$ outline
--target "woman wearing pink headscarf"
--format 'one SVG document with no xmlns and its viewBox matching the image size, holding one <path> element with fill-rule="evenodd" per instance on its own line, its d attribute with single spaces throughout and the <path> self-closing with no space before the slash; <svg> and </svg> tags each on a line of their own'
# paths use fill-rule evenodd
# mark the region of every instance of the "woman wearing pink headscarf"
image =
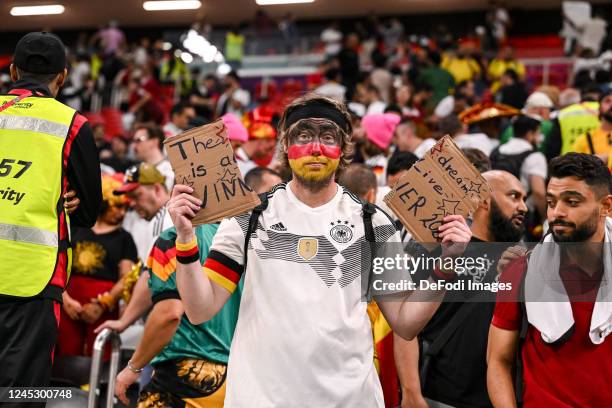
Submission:
<svg viewBox="0 0 612 408">
<path fill-rule="evenodd" d="M 378 186 L 386 186 L 386 170 L 389 154 L 390 156 L 390 147 L 395 130 L 401 119 L 399 115 L 392 113 L 385 113 L 383 114 L 370 114 L 363 117 L 362 122 L 362 126 L 366 135 L 366 140 L 361 149 L 365 164 L 373 169 L 377 177 Z"/>
<path fill-rule="evenodd" d="M 222 120 L 227 129 L 229 139 L 232 147 L 235 152 L 243 143 L 245 143 L 248 139 L 248 133 L 246 128 L 241 121 L 235 114 L 231 113 L 227 113 L 221 117 Z"/>
</svg>

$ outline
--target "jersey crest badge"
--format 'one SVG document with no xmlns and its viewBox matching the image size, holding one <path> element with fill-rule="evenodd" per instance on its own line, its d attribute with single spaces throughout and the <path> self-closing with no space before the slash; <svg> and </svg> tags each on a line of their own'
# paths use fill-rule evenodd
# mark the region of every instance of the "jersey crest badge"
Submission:
<svg viewBox="0 0 612 408">
<path fill-rule="evenodd" d="M 353 236 L 353 231 L 354 225 L 349 223 L 348 221 L 342 221 L 338 220 L 337 222 L 332 222 L 331 224 L 330 235 L 332 239 L 337 242 L 342 244 L 347 243 L 352 240 Z"/>
<path fill-rule="evenodd" d="M 318 238 L 308 238 L 304 237 L 299 239 L 298 244 L 297 250 L 298 254 L 303 260 L 308 261 L 312 259 L 317 255 L 318 251 Z"/>
</svg>

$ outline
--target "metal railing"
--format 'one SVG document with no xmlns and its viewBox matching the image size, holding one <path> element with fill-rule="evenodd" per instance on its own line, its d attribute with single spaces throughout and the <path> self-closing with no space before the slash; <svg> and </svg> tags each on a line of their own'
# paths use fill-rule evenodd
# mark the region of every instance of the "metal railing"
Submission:
<svg viewBox="0 0 612 408">
<path fill-rule="evenodd" d="M 115 379 L 119 365 L 121 340 L 118 333 L 109 329 L 104 329 L 96 338 L 94 342 L 92 360 L 90 372 L 90 387 L 87 408 L 96 408 L 100 393 L 99 388 L 102 365 L 102 360 L 105 346 L 109 340 L 112 348 L 108 378 L 108 383 L 105 408 L 112 408 L 114 403 Z"/>
<path fill-rule="evenodd" d="M 557 85 L 570 86 L 573 78 L 573 71 L 575 59 L 567 57 L 558 57 L 554 58 L 524 58 L 520 59 L 528 70 L 535 70 L 541 77 L 541 83 L 535 84 L 536 85 L 551 85 L 551 67 L 555 67 L 559 73 L 563 73 L 563 77 L 565 78 L 565 83 L 552 83 L 552 85 Z"/>
</svg>

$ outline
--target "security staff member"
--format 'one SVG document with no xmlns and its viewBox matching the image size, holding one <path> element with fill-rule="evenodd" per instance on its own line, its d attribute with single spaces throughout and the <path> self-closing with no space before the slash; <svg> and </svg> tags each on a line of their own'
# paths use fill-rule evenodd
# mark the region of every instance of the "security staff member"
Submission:
<svg viewBox="0 0 612 408">
<path fill-rule="evenodd" d="M 559 112 L 557 117 L 553 122 L 552 130 L 546 141 L 544 150 L 548 161 L 560 155 L 563 155 L 571 151 L 576 140 L 582 135 L 599 127 L 600 123 L 598 118 L 599 108 L 598 102 L 590 100 L 589 94 L 583 94 L 582 102 L 571 105 L 563 109 Z"/>
<path fill-rule="evenodd" d="M 579 153 L 595 154 L 607 164 L 610 170 L 612 170 L 612 88 L 601 95 L 599 102 L 599 111 L 600 127 L 587 132 L 578 138 L 572 147 L 571 151 Z"/>
<path fill-rule="evenodd" d="M 92 132 L 85 117 L 54 99 L 67 77 L 65 48 L 58 36 L 43 32 L 33 32 L 24 36 L 17 44 L 10 72 L 14 84 L 8 95 L 0 95 L 0 368 L 0 387 L 46 386 L 50 380 L 53 351 L 56 340 L 61 298 L 69 276 L 71 260 L 69 224 L 90 228 L 95 222 L 101 201 L 101 180 L 98 156 Z M 67 190 L 74 190 L 81 203 L 69 217 L 65 207 Z"/>
</svg>

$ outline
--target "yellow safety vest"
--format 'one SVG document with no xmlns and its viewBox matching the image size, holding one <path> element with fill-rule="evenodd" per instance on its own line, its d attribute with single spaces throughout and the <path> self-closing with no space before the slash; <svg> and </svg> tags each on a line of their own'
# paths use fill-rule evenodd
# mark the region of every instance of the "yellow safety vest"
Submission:
<svg viewBox="0 0 612 408">
<path fill-rule="evenodd" d="M 572 147 L 579 136 L 600 126 L 600 123 L 598 118 L 599 106 L 598 102 L 584 102 L 579 104 L 575 104 L 567 107 L 560 111 L 558 117 L 561 133 L 562 144 L 561 153 L 562 155 L 572 151 Z"/>
<path fill-rule="evenodd" d="M 226 36 L 225 53 L 225 57 L 227 61 L 241 61 L 243 57 L 243 48 L 245 39 L 243 35 L 234 33 L 228 32 Z"/>
<path fill-rule="evenodd" d="M 192 86 L 192 80 L 190 71 L 187 67 L 179 58 L 175 58 L 173 67 L 170 70 L 170 61 L 166 60 L 162 62 L 160 69 L 159 77 L 161 81 L 165 82 L 170 80 L 176 84 L 179 81 L 181 81 L 181 94 L 185 95 L 191 90 Z"/>
<path fill-rule="evenodd" d="M 40 294 L 52 280 L 60 249 L 59 229 L 60 225 L 60 213 L 63 209 L 62 204 L 63 151 L 76 111 L 49 97 L 29 96 L 0 112 L 0 295 L 19 297 L 30 297 Z M 0 95 L 0 106 L 15 100 L 16 95 Z M 70 270 L 71 252 L 68 248 L 68 274 Z"/>
</svg>

